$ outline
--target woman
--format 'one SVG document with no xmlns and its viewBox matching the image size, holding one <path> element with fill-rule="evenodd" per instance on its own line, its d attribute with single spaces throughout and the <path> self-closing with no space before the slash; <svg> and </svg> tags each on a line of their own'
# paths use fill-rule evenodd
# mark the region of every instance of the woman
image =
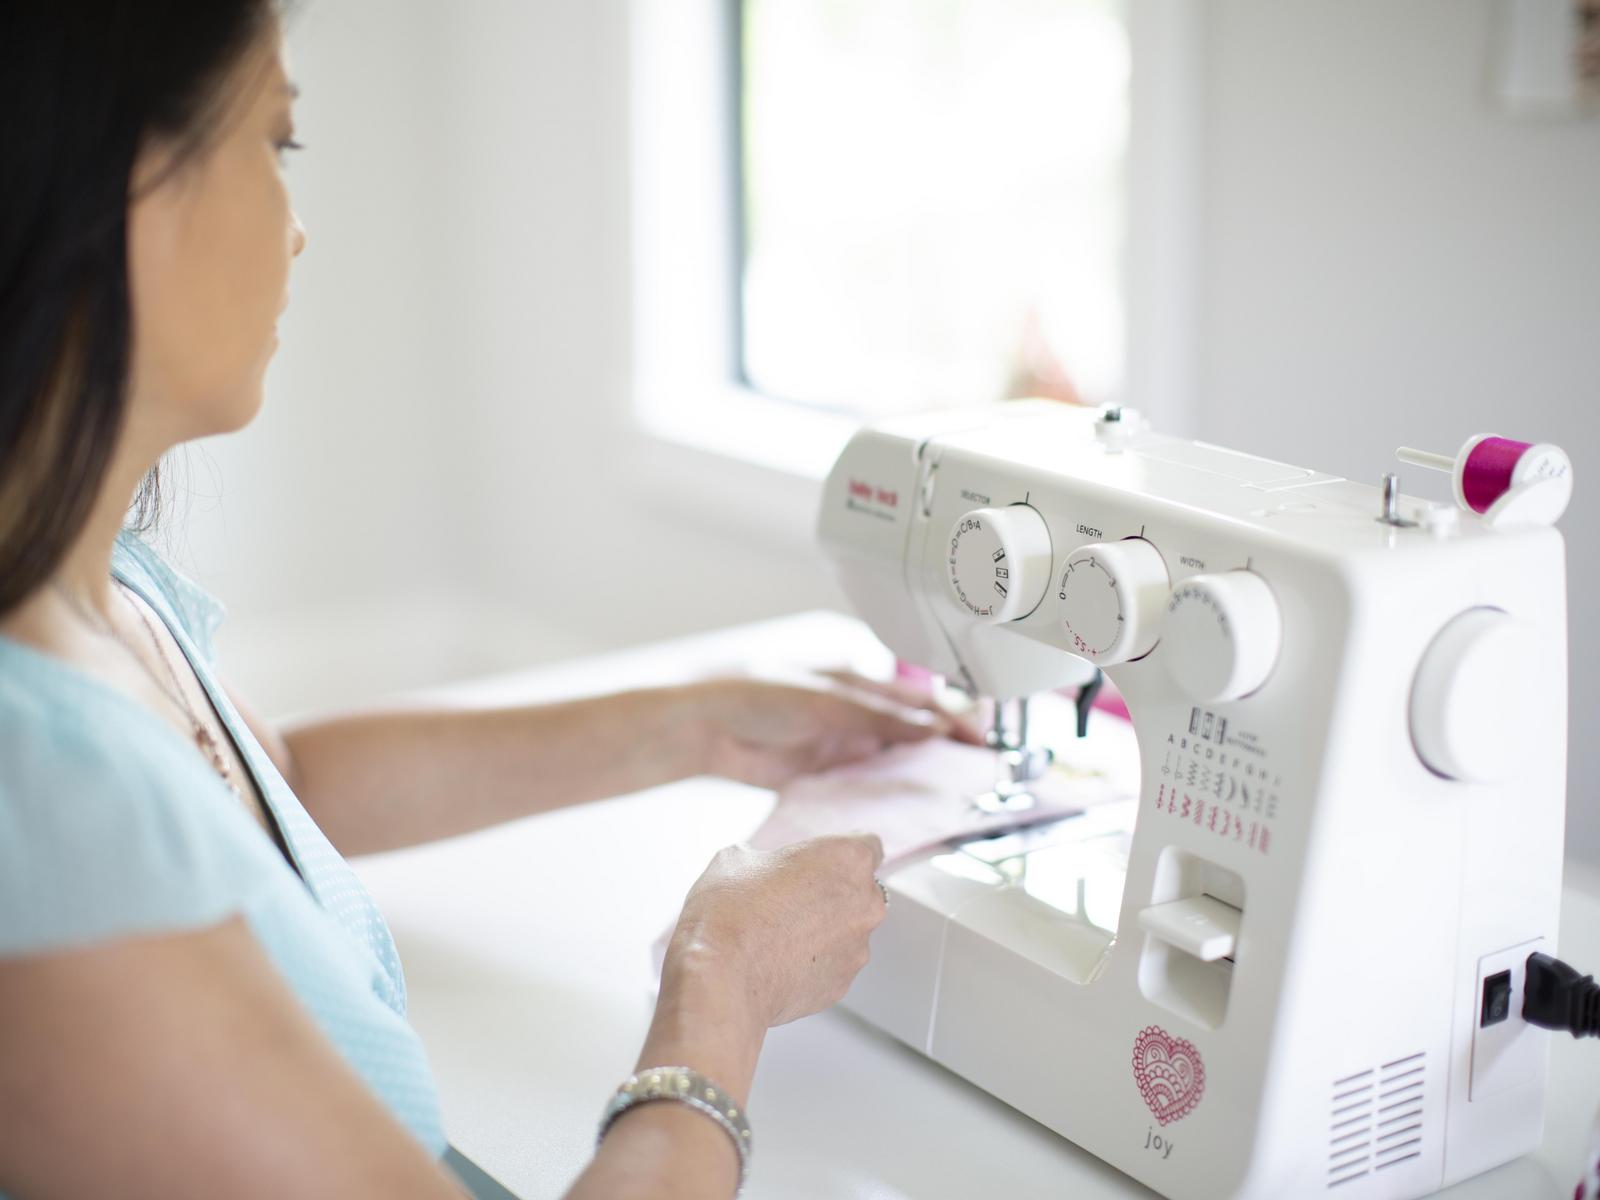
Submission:
<svg viewBox="0 0 1600 1200">
<path fill-rule="evenodd" d="M 220 609 L 123 526 L 135 496 L 141 518 L 152 511 L 155 464 L 174 444 L 243 426 L 256 414 L 292 259 L 306 244 L 283 183 L 281 156 L 296 146 L 277 12 L 270 0 L 25 0 L 0 9 L 0 454 L 0 1195 L 443 1197 L 457 1193 L 436 1160 L 444 1148 L 433 1084 L 404 1012 L 403 981 L 387 929 L 341 856 L 417 843 L 536 812 L 707 772 L 768 785 L 903 741 L 972 732 L 865 680 L 837 680 L 829 690 L 725 680 L 495 713 L 368 713 L 274 731 L 218 681 L 210 640 Z M 742 1107 L 766 1029 L 833 1003 L 866 959 L 868 934 L 883 915 L 874 837 L 823 838 L 779 853 L 722 850 L 688 894 L 667 958 L 658 1005 L 637 1068 L 685 1066 L 717 1096 L 715 1117 L 679 1103 L 633 1103 L 628 1091 L 572 1197 L 730 1195 L 741 1168 Z"/>
</svg>

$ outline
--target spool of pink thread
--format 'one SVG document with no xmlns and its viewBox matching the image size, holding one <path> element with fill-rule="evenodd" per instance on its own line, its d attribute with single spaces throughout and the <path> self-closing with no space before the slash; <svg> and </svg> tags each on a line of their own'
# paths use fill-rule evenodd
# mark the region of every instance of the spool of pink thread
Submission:
<svg viewBox="0 0 1600 1200">
<path fill-rule="evenodd" d="M 1478 434 L 1468 439 L 1455 457 L 1403 447 L 1396 452 L 1400 461 L 1451 473 L 1455 498 L 1460 507 L 1484 515 L 1500 500 L 1513 490 L 1544 481 L 1559 481 L 1565 489 L 1570 489 L 1570 461 L 1560 448 L 1548 443 L 1535 444 L 1505 438 L 1495 434 Z M 1564 493 L 1552 519 L 1566 506 Z"/>
<path fill-rule="evenodd" d="M 1454 478 L 1458 502 L 1474 511 L 1482 513 L 1511 488 L 1517 465 L 1531 448 L 1533 444 L 1491 435 L 1479 435 L 1468 443 L 1459 456 Z"/>
</svg>

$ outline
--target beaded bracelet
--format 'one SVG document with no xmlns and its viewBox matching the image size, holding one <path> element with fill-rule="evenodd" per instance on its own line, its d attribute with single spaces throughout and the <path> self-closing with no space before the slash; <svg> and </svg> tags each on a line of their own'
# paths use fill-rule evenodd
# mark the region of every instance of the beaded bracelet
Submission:
<svg viewBox="0 0 1600 1200">
<path fill-rule="evenodd" d="M 714 1120 L 732 1139 L 739 1157 L 739 1175 L 736 1197 L 742 1192 L 746 1180 L 751 1144 L 751 1131 L 748 1120 L 731 1096 L 704 1076 L 686 1066 L 662 1066 L 643 1070 L 631 1076 L 620 1086 L 607 1105 L 600 1124 L 597 1140 L 597 1146 L 620 1115 L 636 1105 L 656 1101 L 676 1101 L 686 1104 Z"/>
</svg>

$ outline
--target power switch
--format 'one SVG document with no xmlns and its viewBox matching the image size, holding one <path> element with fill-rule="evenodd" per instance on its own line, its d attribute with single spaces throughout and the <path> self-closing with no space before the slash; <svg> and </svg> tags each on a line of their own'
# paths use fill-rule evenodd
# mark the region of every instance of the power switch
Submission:
<svg viewBox="0 0 1600 1200">
<path fill-rule="evenodd" d="M 1466 987 L 1471 988 L 1480 1023 L 1472 1029 L 1472 1049 L 1467 1098 L 1478 1101 L 1536 1083 L 1544 1078 L 1548 1034 L 1521 1019 L 1527 957 L 1532 951 L 1545 948 L 1541 938 L 1480 957 L 1475 978 L 1462 981 Z"/>
<path fill-rule="evenodd" d="M 1485 979 L 1483 985 L 1480 1023 L 1480 1027 L 1487 1027 L 1505 1021 L 1509 1014 L 1512 991 L 1512 978 L 1510 970 L 1504 970 Z"/>
</svg>

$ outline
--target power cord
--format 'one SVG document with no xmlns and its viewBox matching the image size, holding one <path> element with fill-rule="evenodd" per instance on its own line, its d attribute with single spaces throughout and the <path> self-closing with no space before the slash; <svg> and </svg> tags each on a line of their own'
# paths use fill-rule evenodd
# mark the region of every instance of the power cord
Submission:
<svg viewBox="0 0 1600 1200">
<path fill-rule="evenodd" d="M 1523 1018 L 1530 1024 L 1550 1030 L 1567 1030 L 1575 1037 L 1600 1036 L 1600 986 L 1591 975 L 1580 975 L 1576 968 L 1543 953 L 1533 952 L 1526 961 Z"/>
</svg>

